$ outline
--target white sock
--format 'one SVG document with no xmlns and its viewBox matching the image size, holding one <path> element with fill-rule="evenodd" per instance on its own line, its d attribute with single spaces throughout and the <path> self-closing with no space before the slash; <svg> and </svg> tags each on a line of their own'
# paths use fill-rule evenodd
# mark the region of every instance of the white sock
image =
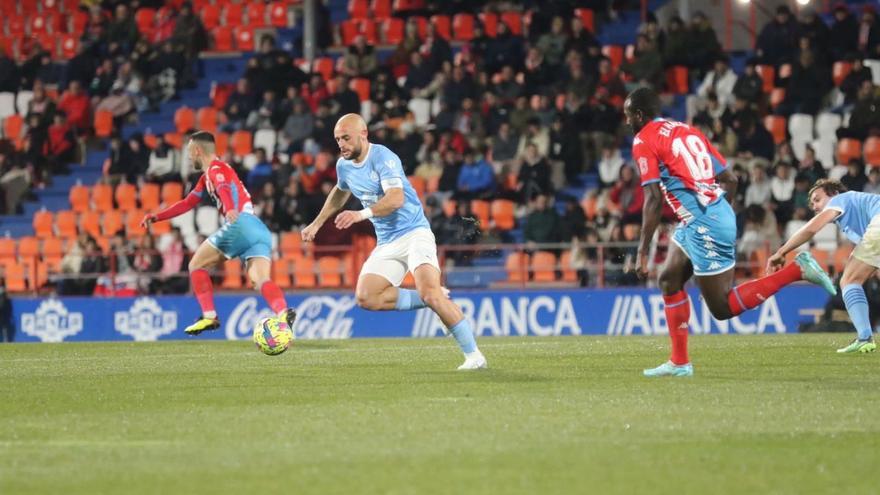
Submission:
<svg viewBox="0 0 880 495">
<path fill-rule="evenodd" d="M 204 318 L 215 319 L 217 318 L 217 314 L 216 311 L 208 311 L 203 314 Z"/>
</svg>

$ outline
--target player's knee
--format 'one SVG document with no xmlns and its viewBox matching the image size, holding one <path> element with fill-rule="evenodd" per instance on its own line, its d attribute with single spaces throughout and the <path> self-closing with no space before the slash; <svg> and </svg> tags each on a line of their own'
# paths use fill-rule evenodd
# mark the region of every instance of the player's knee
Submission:
<svg viewBox="0 0 880 495">
<path fill-rule="evenodd" d="M 439 288 L 431 288 L 429 289 L 425 289 L 419 290 L 419 295 L 420 297 L 428 307 L 435 308 L 439 304 L 446 298 L 442 292 Z"/>
<path fill-rule="evenodd" d="M 731 318 L 734 316 L 731 312 L 727 298 L 711 299 L 706 298 L 705 302 L 710 312 L 715 319 L 724 321 Z"/>
<path fill-rule="evenodd" d="M 206 268 L 203 263 L 200 262 L 196 259 L 194 258 L 189 261 L 188 268 L 189 271 L 192 272 L 196 270 L 202 269 Z"/>
<path fill-rule="evenodd" d="M 663 270 L 658 277 L 658 285 L 664 295 L 668 295 L 673 294 L 681 290 L 683 287 L 679 276 L 670 272 L 671 271 Z"/>
<path fill-rule="evenodd" d="M 355 295 L 356 300 L 356 304 L 361 308 L 366 310 L 375 311 L 380 309 L 380 305 L 379 303 L 378 296 L 370 293 L 366 291 L 357 291 Z"/>
<path fill-rule="evenodd" d="M 258 291 L 262 288 L 263 284 L 269 280 L 267 277 L 261 276 L 256 276 L 258 277 L 251 276 L 251 281 L 254 289 Z"/>
</svg>

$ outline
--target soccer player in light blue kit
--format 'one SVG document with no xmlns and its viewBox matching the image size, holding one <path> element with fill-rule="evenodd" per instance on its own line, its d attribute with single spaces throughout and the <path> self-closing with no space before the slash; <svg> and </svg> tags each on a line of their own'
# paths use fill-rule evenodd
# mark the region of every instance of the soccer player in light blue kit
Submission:
<svg viewBox="0 0 880 495">
<path fill-rule="evenodd" d="M 838 181 L 823 179 L 816 182 L 809 192 L 810 204 L 816 215 L 796 233 L 768 259 L 768 270 L 773 271 L 783 264 L 785 255 L 812 239 L 817 232 L 830 222 L 835 222 L 843 234 L 856 245 L 847 262 L 840 283 L 844 302 L 858 335 L 852 343 L 837 350 L 838 353 L 871 352 L 876 351 L 869 315 L 869 308 L 863 285 L 880 267 L 880 195 L 857 192 L 847 192 L 845 186 Z"/>
<path fill-rule="evenodd" d="M 465 362 L 457 369 L 464 370 L 487 368 L 487 362 L 477 346 L 471 325 L 458 306 L 448 298 L 448 292 L 441 285 L 440 272 L 435 239 L 423 211 L 420 199 L 405 176 L 399 157 L 385 146 L 368 142 L 366 123 L 358 114 L 346 114 L 335 125 L 334 134 L 341 156 L 336 165 L 338 183 L 329 194 L 319 215 L 301 234 L 304 242 L 310 242 L 324 223 L 343 207 L 353 193 L 365 208 L 358 211 L 344 211 L 336 217 L 335 223 L 338 229 L 345 229 L 360 221 L 372 220 L 377 236 L 377 245 L 363 266 L 356 286 L 356 299 L 359 306 L 369 310 L 390 310 L 405 311 L 429 307 L 437 314 L 456 340 L 465 356 Z M 399 288 L 407 272 L 413 272 L 417 291 Z"/>
</svg>

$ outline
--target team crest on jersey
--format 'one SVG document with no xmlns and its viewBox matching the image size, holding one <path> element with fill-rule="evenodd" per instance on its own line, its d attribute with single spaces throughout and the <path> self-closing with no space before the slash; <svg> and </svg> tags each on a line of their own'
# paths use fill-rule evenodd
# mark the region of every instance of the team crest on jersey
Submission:
<svg viewBox="0 0 880 495">
<path fill-rule="evenodd" d="M 370 179 L 373 181 L 378 181 L 379 179 L 379 177 L 377 173 L 375 172 L 371 172 L 370 175 Z"/>
</svg>

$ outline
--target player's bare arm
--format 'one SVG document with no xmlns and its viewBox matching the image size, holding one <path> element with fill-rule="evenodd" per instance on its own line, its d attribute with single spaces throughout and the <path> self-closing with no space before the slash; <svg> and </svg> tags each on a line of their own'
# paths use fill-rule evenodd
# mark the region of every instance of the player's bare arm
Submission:
<svg viewBox="0 0 880 495">
<path fill-rule="evenodd" d="M 838 210 L 825 210 L 815 216 L 802 227 L 775 252 L 768 260 L 766 269 L 768 273 L 774 272 L 780 268 L 785 262 L 785 256 L 802 245 L 808 242 L 824 227 L 835 220 L 840 213 Z"/>
<path fill-rule="evenodd" d="M 401 188 L 389 188 L 381 199 L 369 208 L 357 211 L 350 210 L 340 213 L 335 220 L 336 227 L 340 229 L 345 229 L 358 222 L 374 217 L 383 217 L 391 214 L 404 205 L 404 190 Z"/>
<path fill-rule="evenodd" d="M 640 278 L 645 279 L 648 277 L 648 259 L 651 243 L 655 232 L 660 223 L 662 216 L 662 209 L 663 195 L 658 182 L 652 182 L 644 186 L 645 198 L 643 209 L 643 217 L 641 233 L 637 256 L 636 273 Z"/>
<path fill-rule="evenodd" d="M 336 185 L 327 196 L 327 198 L 319 214 L 314 221 L 301 232 L 303 241 L 310 242 L 314 240 L 316 234 L 326 221 L 342 208 L 351 196 L 350 192 L 341 190 Z"/>
</svg>

